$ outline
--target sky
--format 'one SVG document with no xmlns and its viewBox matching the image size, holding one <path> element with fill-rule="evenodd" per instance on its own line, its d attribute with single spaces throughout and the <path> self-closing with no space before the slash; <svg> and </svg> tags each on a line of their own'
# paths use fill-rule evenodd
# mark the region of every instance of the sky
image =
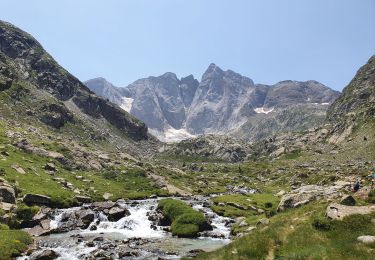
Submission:
<svg viewBox="0 0 375 260">
<path fill-rule="evenodd" d="M 257 83 L 274 84 L 283 80 L 316 80 L 336 90 L 340 90 L 348 84 L 358 70 L 375 52 L 375 0 L 185 0 L 0 0 L 0 19 L 10 22 L 33 35 L 60 64 L 82 81 L 101 76 L 118 86 L 125 86 L 140 78 L 160 75 L 166 72 L 175 72 L 179 78 L 192 74 L 199 80 L 210 63 L 214 63 L 223 69 L 230 69 L 249 77 Z"/>
</svg>

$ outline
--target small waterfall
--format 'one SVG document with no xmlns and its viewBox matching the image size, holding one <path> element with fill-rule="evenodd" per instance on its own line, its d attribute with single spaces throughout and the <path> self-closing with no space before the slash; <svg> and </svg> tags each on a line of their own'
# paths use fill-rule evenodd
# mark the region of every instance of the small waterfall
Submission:
<svg viewBox="0 0 375 260">
<path fill-rule="evenodd" d="M 87 230 L 83 231 L 83 233 L 120 233 L 127 238 L 131 238 L 135 237 L 139 238 L 160 238 L 166 235 L 166 233 L 160 230 L 155 230 L 151 228 L 152 223 L 148 219 L 147 214 L 152 206 L 155 206 L 156 202 L 151 201 L 141 201 L 139 204 L 133 207 L 129 207 L 128 205 L 124 204 L 121 206 L 126 206 L 130 213 L 130 215 L 121 219 L 116 222 L 112 222 L 108 221 L 107 217 L 102 213 L 99 214 Z M 98 220 L 101 222 L 97 225 L 97 230 L 90 231 L 90 227 Z"/>
</svg>

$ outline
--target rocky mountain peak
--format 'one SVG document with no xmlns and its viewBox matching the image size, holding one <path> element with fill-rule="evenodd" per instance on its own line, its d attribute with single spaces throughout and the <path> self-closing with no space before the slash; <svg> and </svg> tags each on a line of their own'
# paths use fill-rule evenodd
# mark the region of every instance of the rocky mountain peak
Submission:
<svg viewBox="0 0 375 260">
<path fill-rule="evenodd" d="M 30 106 L 30 113 L 44 123 L 53 128 L 61 128 L 68 122 L 73 123 L 77 120 L 89 120 L 88 118 L 102 121 L 101 125 L 105 124 L 109 124 L 119 129 L 122 133 L 135 140 L 143 140 L 148 138 L 147 129 L 144 123 L 133 117 L 126 112 L 101 97 L 96 96 L 92 91 L 57 63 L 43 48 L 33 37 L 14 26 L 8 23 L 0 21 L 0 91 L 12 91 L 12 86 L 17 86 L 18 90 L 27 94 L 22 102 L 25 107 Z M 35 100 L 38 100 L 37 104 L 32 104 Z"/>
</svg>

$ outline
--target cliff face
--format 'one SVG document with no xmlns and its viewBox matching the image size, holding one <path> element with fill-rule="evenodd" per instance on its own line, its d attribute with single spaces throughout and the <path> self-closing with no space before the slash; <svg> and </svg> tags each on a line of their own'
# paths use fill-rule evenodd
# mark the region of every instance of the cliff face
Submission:
<svg viewBox="0 0 375 260">
<path fill-rule="evenodd" d="M 138 80 L 124 88 L 118 88 L 107 82 L 99 79 L 90 80 L 85 83 L 90 89 L 114 102 L 147 124 L 153 134 L 163 140 L 179 140 L 202 134 L 228 134 L 240 138 L 255 140 L 286 131 L 298 131 L 317 126 L 324 121 L 327 107 L 339 96 L 339 92 L 333 90 L 316 81 L 301 82 L 288 80 L 272 85 L 254 84 L 252 80 L 230 70 L 224 71 L 215 64 L 211 64 L 203 75 L 200 83 L 192 76 L 180 79 L 173 73 L 166 73 L 158 77 L 151 77 Z M 122 95 L 122 99 L 117 97 Z"/>
<path fill-rule="evenodd" d="M 97 96 L 82 83 L 59 65 L 42 47 L 33 37 L 12 25 L 8 23 L 0 21 L 0 91 L 4 91 L 17 85 L 19 91 L 26 95 L 26 99 L 22 99 L 24 104 L 32 102 L 32 99 L 41 99 L 40 107 L 33 107 L 34 112 L 33 115 L 45 123 L 53 127 L 58 128 L 62 126 L 67 122 L 73 122 L 75 117 L 83 117 L 87 116 L 91 117 L 100 118 L 117 128 L 134 140 L 143 140 L 148 138 L 146 125 L 126 112 L 102 98 Z M 70 106 L 66 105 L 70 102 Z"/>
<path fill-rule="evenodd" d="M 343 124 L 350 118 L 357 120 L 363 118 L 374 118 L 375 114 L 375 56 L 374 54 L 365 65 L 360 68 L 355 76 L 349 84 L 349 85 L 344 88 L 341 96 L 332 104 L 327 113 L 327 120 L 332 123 Z"/>
</svg>

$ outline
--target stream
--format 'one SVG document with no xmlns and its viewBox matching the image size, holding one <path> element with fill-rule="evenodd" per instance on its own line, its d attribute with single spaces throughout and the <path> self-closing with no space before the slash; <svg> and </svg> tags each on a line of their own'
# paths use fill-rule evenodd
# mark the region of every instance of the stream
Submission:
<svg viewBox="0 0 375 260">
<path fill-rule="evenodd" d="M 117 221 L 110 222 L 105 214 L 96 211 L 94 221 L 85 229 L 76 229 L 62 233 L 52 234 L 45 236 L 36 237 L 36 243 L 39 248 L 29 256 L 24 256 L 17 259 L 34 259 L 44 251 L 48 249 L 55 251 L 59 255 L 58 259 L 67 259 L 71 260 L 78 259 L 178 259 L 184 256 L 193 256 L 200 251 L 213 251 L 229 243 L 230 241 L 230 225 L 231 219 L 217 215 L 208 206 L 209 198 L 191 198 L 186 201 L 195 209 L 203 212 L 210 221 L 213 227 L 213 231 L 204 231 L 200 237 L 194 239 L 186 238 L 178 238 L 173 236 L 167 231 L 165 226 L 158 226 L 149 219 L 149 215 L 155 212 L 159 198 L 153 199 L 130 201 L 121 201 L 116 203 L 129 211 L 130 215 L 122 218 Z M 86 204 L 80 207 L 57 210 L 51 220 L 50 225 L 53 229 L 58 228 L 64 224 L 64 216 L 78 211 L 88 207 Z"/>
</svg>

